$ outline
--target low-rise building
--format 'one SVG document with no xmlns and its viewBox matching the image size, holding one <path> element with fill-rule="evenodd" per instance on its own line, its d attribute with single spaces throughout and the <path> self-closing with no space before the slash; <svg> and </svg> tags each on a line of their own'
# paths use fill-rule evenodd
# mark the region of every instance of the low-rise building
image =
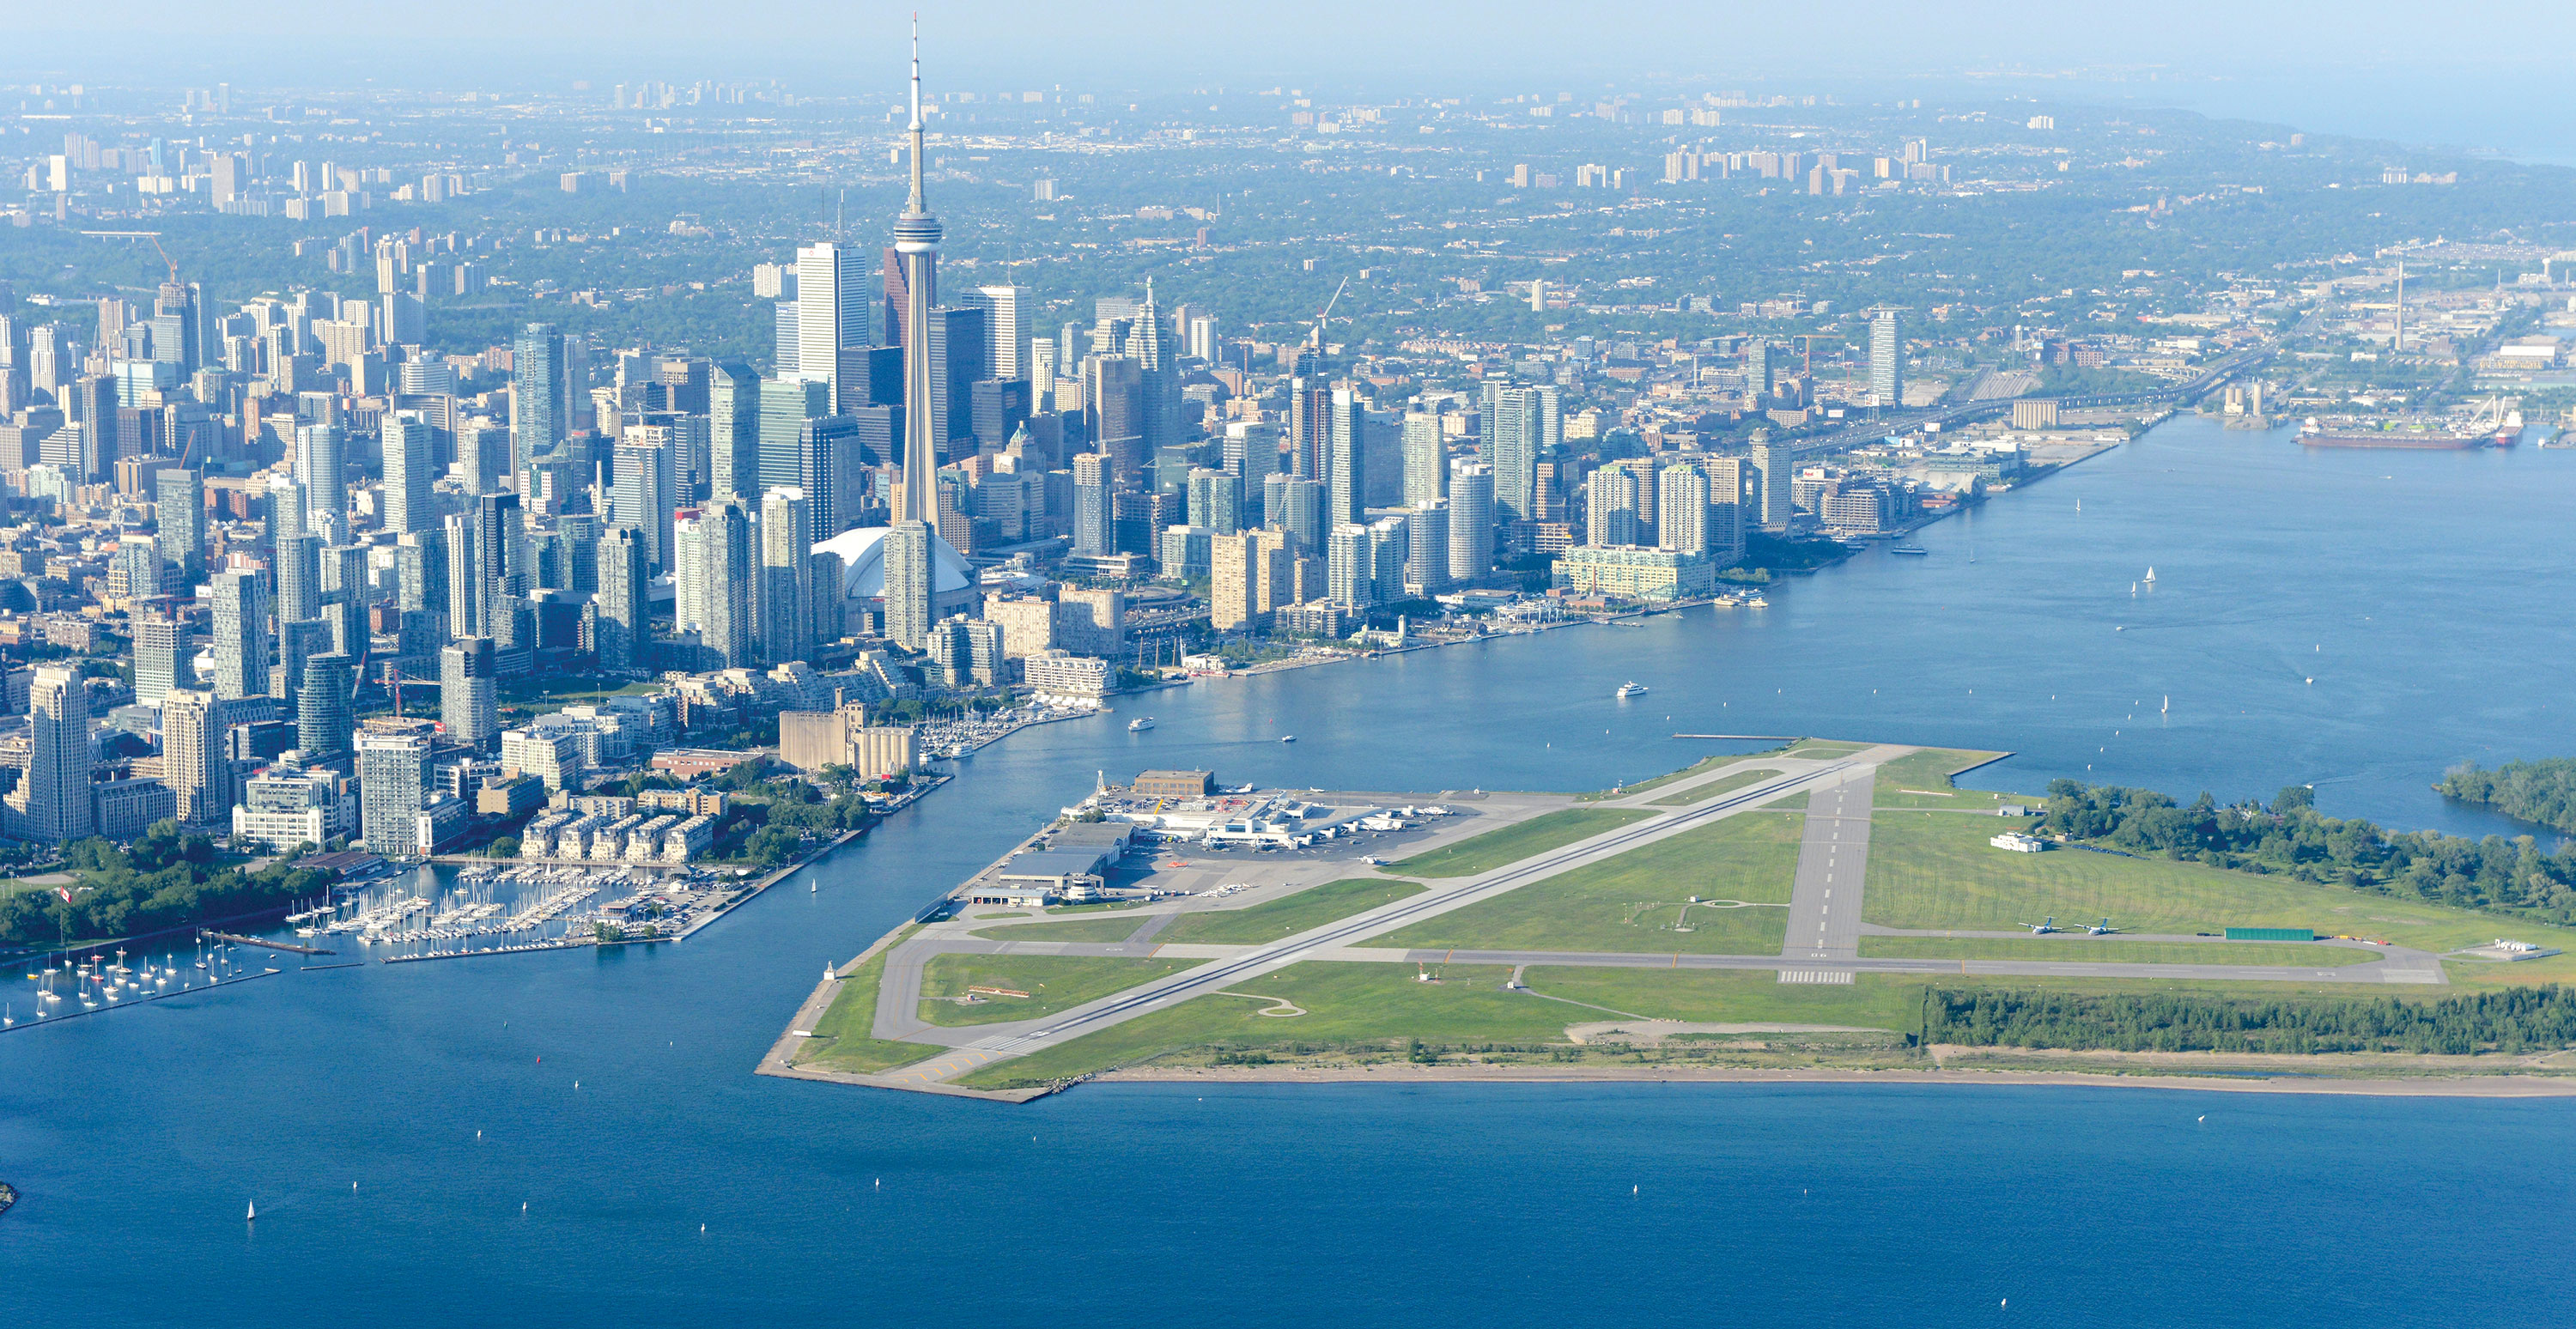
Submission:
<svg viewBox="0 0 2576 1329">
<path fill-rule="evenodd" d="M 1715 593 L 1715 566 L 1711 559 L 1702 553 L 1637 546 L 1582 546 L 1568 549 L 1552 565 L 1553 587 L 1572 596 L 1654 603 L 1705 597 Z"/>
<path fill-rule="evenodd" d="M 1108 863 L 1114 866 L 1124 855 L 1134 840 L 1135 827 L 1130 823 L 1107 821 L 1071 823 L 1049 834 L 1045 843 L 1051 848 L 1080 849 L 1106 853 Z"/>
<path fill-rule="evenodd" d="M 1059 648 L 1027 656 L 1023 662 L 1024 682 L 1039 701 L 1065 705 L 1097 705 L 1110 690 L 1111 674 L 1107 660 L 1071 653 Z"/>
<path fill-rule="evenodd" d="M 1214 792 L 1215 784 L 1213 772 L 1204 770 L 1148 770 L 1140 773 L 1131 785 L 1132 794 L 1141 798 L 1180 799 L 1202 798 Z"/>
<path fill-rule="evenodd" d="M 1347 607 L 1328 601 L 1317 600 L 1280 606 L 1273 614 L 1273 632 L 1286 636 L 1309 636 L 1333 639 L 1345 638 L 1351 630 L 1352 619 Z"/>
<path fill-rule="evenodd" d="M 683 779 L 693 779 L 701 776 L 722 774 L 741 762 L 752 759 L 756 754 L 745 752 L 687 748 L 655 752 L 650 762 L 651 769 L 668 773 Z"/>
<path fill-rule="evenodd" d="M 643 825 L 646 819 L 642 815 L 630 813 L 593 832 L 583 856 L 594 862 L 617 862 L 623 859 L 628 835 Z"/>
<path fill-rule="evenodd" d="M 176 794 L 158 779 L 130 778 L 99 782 L 92 787 L 96 803 L 96 828 L 101 837 L 116 841 L 131 840 L 143 834 L 154 822 L 176 817 Z"/>
<path fill-rule="evenodd" d="M 703 814 L 688 817 L 664 833 L 662 841 L 661 861 L 667 864 L 684 864 L 694 861 L 708 851 L 714 842 L 718 817 Z"/>
<path fill-rule="evenodd" d="M 663 814 L 645 822 L 629 833 L 624 849 L 624 859 L 630 863 L 650 863 L 659 860 L 662 854 L 665 836 L 684 819 L 674 814 Z"/>
<path fill-rule="evenodd" d="M 993 882 L 1005 886 L 1038 886 L 1057 897 L 1077 888 L 1098 889 L 1104 882 L 1109 859 L 1105 851 L 1085 848 L 1031 850 L 1015 855 L 993 873 Z"/>
<path fill-rule="evenodd" d="M 475 794 L 473 811 L 479 815 L 508 819 L 532 811 L 545 803 L 545 784 L 538 776 L 522 774 L 485 777 Z"/>
<path fill-rule="evenodd" d="M 462 838 L 470 829 L 474 814 L 473 806 L 462 799 L 441 792 L 429 798 L 415 815 L 414 852 L 423 858 L 442 851 Z"/>
<path fill-rule="evenodd" d="M 242 795 L 232 812 L 232 839 L 237 849 L 261 846 L 285 852 L 298 844 L 322 845 L 348 828 L 355 809 L 344 809 L 337 781 L 330 773 L 279 765 L 245 779 Z"/>
<path fill-rule="evenodd" d="M 520 855 L 524 860 L 548 857 L 557 832 L 562 825 L 572 819 L 571 813 L 547 812 L 532 819 L 522 830 L 520 837 Z"/>
<path fill-rule="evenodd" d="M 1054 887 L 1038 882 L 1009 882 L 987 879 L 974 883 L 969 890 L 968 902 L 977 905 L 997 905 L 1024 908 L 1043 908 L 1058 898 Z"/>
<path fill-rule="evenodd" d="M 683 815 L 721 817 L 730 809 L 730 796 L 724 790 L 688 788 L 675 790 L 649 789 L 640 791 L 635 798 L 635 806 L 679 812 Z"/>
<path fill-rule="evenodd" d="M 501 761 L 506 772 L 536 775 L 550 791 L 578 787 L 584 766 L 581 735 L 566 726 L 534 726 L 527 728 L 505 730 L 502 734 Z"/>
</svg>

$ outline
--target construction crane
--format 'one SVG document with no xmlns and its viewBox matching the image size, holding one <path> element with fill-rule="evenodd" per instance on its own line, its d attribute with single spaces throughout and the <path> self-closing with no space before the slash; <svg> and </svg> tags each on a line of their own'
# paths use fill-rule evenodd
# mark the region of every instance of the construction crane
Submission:
<svg viewBox="0 0 2576 1329">
<path fill-rule="evenodd" d="M 1827 339 L 1835 334 L 1794 334 L 1792 339 L 1801 343 L 1802 359 L 1802 377 L 1812 380 L 1812 343 L 1816 340 Z"/>
<path fill-rule="evenodd" d="M 1319 353 L 1324 348 L 1324 333 L 1331 309 L 1337 304 L 1340 297 L 1347 288 L 1349 278 L 1345 276 L 1330 299 L 1318 316 L 1311 337 L 1311 344 Z"/>
<path fill-rule="evenodd" d="M 127 239 L 142 238 L 151 240 L 154 249 L 167 268 L 169 280 L 174 283 L 179 279 L 177 266 L 161 243 L 161 233 L 156 231 L 81 231 L 79 235 L 96 238 L 122 238 Z"/>
<path fill-rule="evenodd" d="M 392 700 L 395 716 L 400 719 L 403 715 L 403 688 L 408 687 L 429 687 L 435 689 L 438 685 L 437 680 L 427 679 L 405 678 L 397 661 L 389 659 L 382 663 L 380 681 Z"/>
</svg>

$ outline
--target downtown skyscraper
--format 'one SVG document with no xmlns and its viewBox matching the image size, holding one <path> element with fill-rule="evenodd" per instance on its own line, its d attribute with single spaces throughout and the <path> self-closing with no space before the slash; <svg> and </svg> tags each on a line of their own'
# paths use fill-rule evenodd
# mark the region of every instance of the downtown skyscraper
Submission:
<svg viewBox="0 0 2576 1329">
<path fill-rule="evenodd" d="M 156 471 L 156 510 L 160 556 L 179 568 L 184 579 L 190 570 L 203 568 L 205 519 L 203 482 L 199 471 L 185 468 L 167 468 Z"/>
<path fill-rule="evenodd" d="M 481 636 L 464 636 L 451 641 L 440 650 L 441 720 L 455 741 L 474 747 L 486 746 L 498 733 L 496 664 L 492 639 Z"/>
<path fill-rule="evenodd" d="M 257 574 L 250 572 L 224 572 L 214 576 L 212 602 L 215 696 L 221 700 L 237 700 L 266 693 L 269 687 L 268 598 Z"/>
<path fill-rule="evenodd" d="M 1883 409 L 1893 409 L 1903 405 L 1903 343 L 1901 310 L 1889 307 L 1881 307 L 1872 311 L 1870 330 L 1870 382 L 1874 404 Z"/>
<path fill-rule="evenodd" d="M 77 668 L 37 667 L 30 689 L 28 762 L 24 776 L 7 797 L 9 833 L 18 838 L 59 843 L 85 838 L 96 832 L 96 809 L 90 780 L 93 757 L 88 728 L 90 713 L 85 685 Z"/>
<path fill-rule="evenodd" d="M 838 402 L 845 366 L 868 345 L 871 301 L 867 269 L 855 253 L 829 240 L 796 250 L 796 337 L 794 365 L 787 364 L 782 353 L 779 375 L 827 385 L 832 402 Z"/>
<path fill-rule="evenodd" d="M 518 496 L 514 494 L 483 495 L 478 501 L 473 563 L 474 583 L 477 589 L 475 632 L 493 638 L 499 650 L 508 651 L 529 643 L 523 643 L 519 614 L 526 585 L 522 516 Z M 467 629 L 454 625 L 450 631 L 461 634 Z"/>
<path fill-rule="evenodd" d="M 304 491 L 305 533 L 316 534 L 332 529 L 335 519 L 344 518 L 348 510 L 345 431 L 337 424 L 315 424 L 298 427 L 295 478 Z"/>
<path fill-rule="evenodd" d="M 388 416 L 381 427 L 383 521 L 385 528 L 398 536 L 425 530 L 436 515 L 431 496 L 435 473 L 430 425 L 418 411 L 403 410 Z"/>
<path fill-rule="evenodd" d="M 650 652 L 649 627 L 647 618 L 648 568 L 643 538 L 629 527 L 615 526 L 603 532 L 596 547 L 596 573 L 594 649 L 602 669 L 613 673 L 646 669 Z"/>
<path fill-rule="evenodd" d="M 801 488 L 775 487 L 764 496 L 759 530 L 760 550 L 755 606 L 761 661 L 772 666 L 808 658 L 812 653 L 813 598 L 811 541 L 806 510 L 807 495 Z"/>
<path fill-rule="evenodd" d="M 273 479 L 270 494 L 270 529 L 272 540 L 272 577 L 275 587 L 275 605 L 279 623 L 310 621 L 319 617 L 319 539 L 310 533 L 307 488 L 294 481 Z"/>
<path fill-rule="evenodd" d="M 749 514 L 735 499 L 719 499 L 679 522 L 675 531 L 679 568 L 675 578 L 675 614 L 679 631 L 696 631 L 711 668 L 747 667 L 754 662 L 753 570 L 756 553 Z"/>
<path fill-rule="evenodd" d="M 568 436 L 571 407 L 565 385 L 564 339 L 552 324 L 529 323 L 513 341 L 510 386 L 512 417 L 512 474 L 523 474 L 530 460 L 549 453 Z"/>
<path fill-rule="evenodd" d="M 227 708 L 224 702 L 204 692 L 182 689 L 166 693 L 162 700 L 163 780 L 174 796 L 178 820 L 188 825 L 217 825 L 228 813 L 234 801 L 234 769 L 225 748 Z"/>
</svg>

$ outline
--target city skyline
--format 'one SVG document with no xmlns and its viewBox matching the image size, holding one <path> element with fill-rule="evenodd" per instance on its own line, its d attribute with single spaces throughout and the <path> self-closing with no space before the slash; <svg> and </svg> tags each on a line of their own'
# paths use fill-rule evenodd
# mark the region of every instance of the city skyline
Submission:
<svg viewBox="0 0 2576 1329">
<path fill-rule="evenodd" d="M 2465 1289 L 2535 1322 L 2566 1273 L 2552 1174 L 2576 1129 L 2576 714 L 2565 702 L 2562 552 L 2576 484 L 2576 165 L 2557 9 L 2181 4 L 2098 12 L 2010 0 L 1732 12 L 1685 5 L 1062 9 L 973 2 L 906 15 L 814 5 L 212 9 L 141 0 L 112 12 L 16 10 L 0 66 L 0 1116 L 0 1310 L 150 1324 L 722 1323 L 843 1317 L 1654 1326 L 1676 1321 L 2217 1325 L 2457 1318 Z M 911 1289 L 968 1234 L 1064 1211 L 1111 1239 L 1028 1243 L 935 1304 Z M 1609 1297 L 1561 1268 L 1570 1231 L 1650 1252 Z"/>
</svg>

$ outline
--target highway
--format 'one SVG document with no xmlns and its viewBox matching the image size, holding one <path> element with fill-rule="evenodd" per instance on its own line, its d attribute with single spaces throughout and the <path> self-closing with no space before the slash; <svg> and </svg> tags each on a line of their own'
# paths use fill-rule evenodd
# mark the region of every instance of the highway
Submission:
<svg viewBox="0 0 2576 1329">
<path fill-rule="evenodd" d="M 1958 403 L 1878 418 L 1810 439 L 1792 441 L 1801 458 L 1863 445 L 1936 423 L 1945 428 L 1965 419 L 2009 409 L 2014 401 L 2054 401 L 2063 409 L 2089 409 L 2188 403 L 2234 376 L 2275 355 L 2287 339 L 2309 331 L 2321 315 L 2312 311 L 2293 331 L 2236 352 L 2204 368 L 2201 373 L 2185 383 L 2143 392 L 2118 394 L 2086 394 L 2051 397 L 2030 396 Z"/>
</svg>

